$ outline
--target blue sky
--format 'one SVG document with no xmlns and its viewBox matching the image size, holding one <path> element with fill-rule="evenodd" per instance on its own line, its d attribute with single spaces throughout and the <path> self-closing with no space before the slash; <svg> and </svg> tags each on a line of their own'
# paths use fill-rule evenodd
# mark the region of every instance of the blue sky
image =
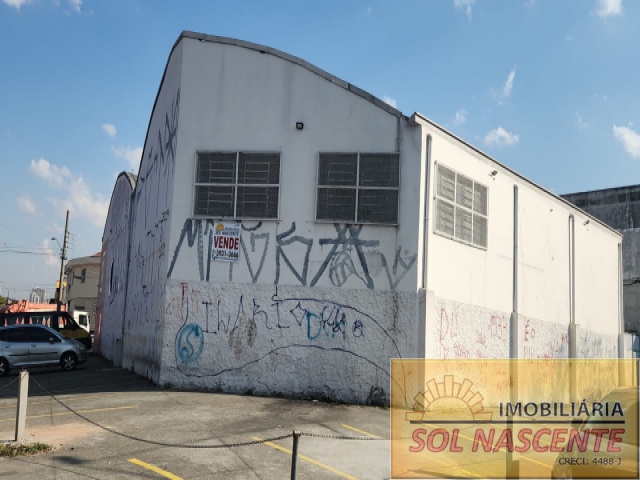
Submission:
<svg viewBox="0 0 640 480">
<path fill-rule="evenodd" d="M 0 0 L 0 40 L 4 47 L 0 62 L 0 167 L 2 183 L 0 211 L 0 294 L 26 298 L 32 287 L 43 286 L 51 291 L 59 272 L 58 244 L 51 237 L 62 241 L 66 208 L 70 208 L 71 258 L 100 252 L 103 226 L 115 178 L 122 170 L 136 171 L 153 102 L 170 49 L 182 30 L 232 37 L 268 45 L 300 57 L 397 106 L 407 116 L 417 110 L 539 184 L 559 194 L 640 183 L 640 63 L 636 60 L 640 44 L 640 3 L 627 0 L 469 0 L 273 2 L 256 1 L 72 0 Z"/>
</svg>

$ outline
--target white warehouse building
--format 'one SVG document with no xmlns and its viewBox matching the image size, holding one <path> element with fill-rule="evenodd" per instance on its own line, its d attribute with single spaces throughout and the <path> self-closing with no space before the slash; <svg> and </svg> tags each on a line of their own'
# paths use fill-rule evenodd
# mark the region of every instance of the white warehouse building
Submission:
<svg viewBox="0 0 640 480">
<path fill-rule="evenodd" d="M 160 384 L 234 392 L 323 398 L 348 402 L 381 404 L 389 401 L 390 358 L 613 358 L 627 355 L 622 329 L 621 235 L 598 220 L 504 166 L 420 114 L 405 115 L 374 96 L 298 58 L 267 47 L 233 39 L 183 32 L 171 51 L 152 112 L 138 176 L 122 173 L 115 184 L 104 232 L 95 344 L 101 355 Z M 224 235 L 237 240 L 219 242 Z"/>
</svg>

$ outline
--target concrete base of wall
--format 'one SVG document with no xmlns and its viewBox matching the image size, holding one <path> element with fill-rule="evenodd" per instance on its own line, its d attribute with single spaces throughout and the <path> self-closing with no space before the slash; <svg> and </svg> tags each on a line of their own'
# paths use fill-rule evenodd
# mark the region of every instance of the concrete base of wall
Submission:
<svg viewBox="0 0 640 480">
<path fill-rule="evenodd" d="M 196 282 L 184 283 L 170 280 L 167 284 L 165 324 L 160 384 L 262 395 L 313 398 L 342 402 L 380 405 L 390 403 L 390 358 L 414 357 L 418 351 L 417 298 L 416 293 L 378 292 L 359 290 L 332 289 Z"/>
</svg>

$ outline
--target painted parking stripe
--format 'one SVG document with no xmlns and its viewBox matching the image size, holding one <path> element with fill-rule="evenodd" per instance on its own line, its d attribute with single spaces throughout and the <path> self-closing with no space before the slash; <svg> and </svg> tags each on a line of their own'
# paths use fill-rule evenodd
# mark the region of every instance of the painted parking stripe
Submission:
<svg viewBox="0 0 640 480">
<path fill-rule="evenodd" d="M 167 471 L 153 465 L 134 458 L 128 460 L 129 462 L 140 466 L 172 480 L 183 480 L 182 478 L 171 473 Z"/>
<path fill-rule="evenodd" d="M 346 424 L 342 424 L 343 427 L 354 431 L 369 437 L 377 438 L 381 438 L 377 435 L 372 434 L 360 429 L 350 426 Z"/>
<path fill-rule="evenodd" d="M 129 409 L 134 409 L 138 408 L 138 405 L 133 405 L 131 406 L 113 407 L 97 409 L 85 410 L 78 410 L 77 413 L 85 414 L 86 413 L 95 413 L 107 411 L 111 411 Z M 52 413 L 44 415 L 27 416 L 26 419 L 45 418 L 56 416 L 72 415 L 75 413 L 67 411 L 67 412 Z M 10 421 L 15 422 L 15 416 L 14 418 L 0 419 L 0 422 L 5 422 Z"/>
<path fill-rule="evenodd" d="M 77 401 L 81 400 L 93 398 L 98 398 L 118 396 L 123 396 L 127 394 L 123 393 L 115 393 L 113 394 L 101 394 L 82 396 L 59 399 L 65 402 Z M 31 407 L 33 405 L 51 405 L 53 401 L 50 400 L 45 402 L 28 402 L 28 407 Z M 11 405 L 5 406 L 0 406 L 0 409 L 5 409 L 9 408 L 14 409 L 16 408 L 15 404 Z"/>
<path fill-rule="evenodd" d="M 344 478 L 351 480 L 357 480 L 356 478 L 322 463 L 308 457 L 304 455 L 298 454 L 298 458 L 306 461 L 322 468 L 338 475 Z M 291 455 L 292 451 L 276 444 L 271 442 L 263 442 L 263 444 L 271 447 Z M 262 439 L 258 437 L 253 437 L 253 440 L 262 441 Z"/>
</svg>

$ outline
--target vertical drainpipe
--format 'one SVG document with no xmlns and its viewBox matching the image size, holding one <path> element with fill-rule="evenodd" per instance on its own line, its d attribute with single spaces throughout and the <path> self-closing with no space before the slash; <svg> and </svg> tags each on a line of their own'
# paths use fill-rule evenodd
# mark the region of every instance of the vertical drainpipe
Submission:
<svg viewBox="0 0 640 480">
<path fill-rule="evenodd" d="M 519 348 L 518 347 L 519 331 L 518 327 L 519 323 L 518 314 L 518 218 L 519 214 L 518 195 L 518 186 L 514 184 L 513 189 L 513 269 L 512 298 L 512 312 L 510 318 L 510 333 L 509 356 L 510 360 L 509 364 L 510 384 L 510 400 L 513 405 L 519 402 L 518 369 Z M 519 452 L 507 452 L 506 459 L 506 470 L 508 478 L 520 478 L 520 467 Z M 507 429 L 514 431 L 513 415 L 508 415 L 507 420 Z"/>
<path fill-rule="evenodd" d="M 568 330 L 569 344 L 569 359 L 574 359 L 578 357 L 579 326 L 576 322 L 576 306 L 575 299 L 576 295 L 575 280 L 575 261 L 576 257 L 575 252 L 575 217 L 571 213 L 568 220 L 569 232 L 569 295 L 570 321 Z M 576 363 L 570 362 L 569 365 L 570 389 L 570 401 L 577 401 L 578 397 L 578 371 Z"/>
<path fill-rule="evenodd" d="M 513 199 L 513 287 L 511 325 L 511 335 L 510 350 L 509 354 L 510 358 L 518 358 L 518 274 L 518 190 L 517 185 L 514 185 L 513 190 L 514 195 Z"/>
<path fill-rule="evenodd" d="M 570 286 L 569 292 L 570 298 L 569 306 L 570 310 L 569 339 L 569 358 L 578 358 L 578 353 L 579 326 L 576 323 L 576 304 L 575 300 L 576 296 L 576 287 L 575 264 L 576 255 L 575 254 L 575 218 L 573 214 L 569 214 L 569 258 L 570 266 L 569 270 Z"/>
<path fill-rule="evenodd" d="M 423 207 L 424 211 L 423 218 L 423 247 L 422 270 L 422 288 L 426 290 L 427 288 L 427 280 L 428 248 L 427 242 L 428 236 L 429 201 L 429 197 L 430 193 L 429 189 L 431 156 L 431 142 L 432 140 L 431 135 L 426 135 L 426 149 L 424 188 L 424 198 Z"/>
<path fill-rule="evenodd" d="M 623 295 L 623 276 L 622 253 L 622 244 L 619 242 L 617 251 L 618 253 L 618 326 L 619 330 L 618 341 L 618 358 L 625 358 L 624 331 Z M 623 371 L 620 367 L 618 371 Z M 620 379 L 624 381 L 624 378 Z"/>
</svg>

